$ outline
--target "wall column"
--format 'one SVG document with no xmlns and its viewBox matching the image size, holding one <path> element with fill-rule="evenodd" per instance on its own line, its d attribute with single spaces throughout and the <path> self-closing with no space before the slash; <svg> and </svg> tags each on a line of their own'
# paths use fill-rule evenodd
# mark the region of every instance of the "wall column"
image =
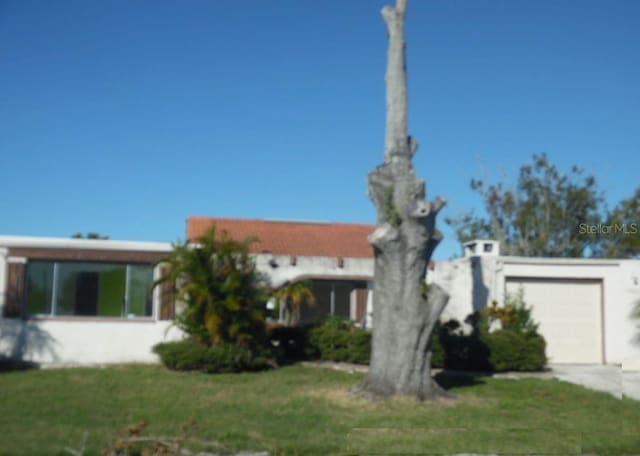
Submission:
<svg viewBox="0 0 640 456">
<path fill-rule="evenodd" d="M 373 286 L 373 282 L 369 281 L 367 284 L 367 289 L 368 291 L 367 296 L 366 311 L 364 319 L 365 321 L 365 328 L 371 329 L 373 325 Z"/>
<path fill-rule="evenodd" d="M 349 314 L 350 320 L 355 321 L 357 318 L 357 288 L 353 288 L 350 294 L 350 301 Z"/>
<path fill-rule="evenodd" d="M 335 315 L 335 283 L 331 283 L 330 303 L 330 315 Z"/>
</svg>

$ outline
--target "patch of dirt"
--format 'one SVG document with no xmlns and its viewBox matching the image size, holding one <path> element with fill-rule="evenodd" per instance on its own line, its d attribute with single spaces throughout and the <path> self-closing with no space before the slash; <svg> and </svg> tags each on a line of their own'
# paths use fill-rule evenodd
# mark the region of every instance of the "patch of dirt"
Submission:
<svg viewBox="0 0 640 456">
<path fill-rule="evenodd" d="M 418 406 L 443 408 L 464 406 L 477 407 L 487 407 L 491 405 L 492 401 L 488 399 L 480 397 L 474 394 L 469 394 L 459 395 L 454 398 L 439 397 L 433 401 L 420 402 L 413 398 L 409 397 L 395 397 L 379 400 L 369 400 L 355 394 L 350 389 L 343 387 L 331 387 L 327 388 L 321 388 L 309 389 L 302 391 L 302 395 L 312 398 L 325 400 L 338 407 L 350 409 L 355 408 L 360 410 L 379 411 L 397 409 L 401 409 Z"/>
</svg>

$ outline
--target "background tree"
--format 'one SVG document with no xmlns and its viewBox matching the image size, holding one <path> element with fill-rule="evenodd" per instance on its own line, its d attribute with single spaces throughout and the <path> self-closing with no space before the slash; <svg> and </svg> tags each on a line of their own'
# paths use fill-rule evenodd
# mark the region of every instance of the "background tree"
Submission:
<svg viewBox="0 0 640 456">
<path fill-rule="evenodd" d="M 316 299 L 313 293 L 310 281 L 297 281 L 299 282 L 288 283 L 275 290 L 272 295 L 277 301 L 279 306 L 283 306 L 284 319 L 287 325 L 292 325 L 300 322 L 301 312 L 301 306 L 305 303 L 312 305 L 316 304 Z"/>
<path fill-rule="evenodd" d="M 395 7 L 385 6 L 381 11 L 389 32 L 388 62 L 386 75 L 387 95 L 387 119 L 384 163 L 369 173 L 368 181 L 369 194 L 377 209 L 377 225 L 369 240 L 375 251 L 373 314 L 373 334 L 369 373 L 357 391 L 368 397 L 383 397 L 393 395 L 413 396 L 419 399 L 430 399 L 446 393 L 431 378 L 431 344 L 433 329 L 448 299 L 443 290 L 435 285 L 430 286 L 426 296 L 422 294 L 428 260 L 442 237 L 435 227 L 436 215 L 444 204 L 442 198 L 430 203 L 426 198 L 425 181 L 417 178 L 411 161 L 419 145 L 408 134 L 407 89 L 404 28 L 406 0 L 398 0 Z"/>
<path fill-rule="evenodd" d="M 447 218 L 446 222 L 456 228 L 457 237 L 462 243 L 474 239 L 494 239 L 500 241 L 502 253 L 506 255 L 564 257 L 599 256 L 602 252 L 600 238 L 585 228 L 602 222 L 605 218 L 603 206 L 604 200 L 594 177 L 585 175 L 582 169 L 574 166 L 569 173 L 561 173 L 545 154 L 533 156 L 533 163 L 521 167 L 516 188 L 508 188 L 501 183 L 487 185 L 479 180 L 471 180 L 471 186 L 482 198 L 487 216 L 479 216 L 470 211 L 457 218 Z"/>
<path fill-rule="evenodd" d="M 630 198 L 621 201 L 609 214 L 607 221 L 608 233 L 602 233 L 601 236 L 603 245 L 602 249 L 604 256 L 618 258 L 628 258 L 640 256 L 640 187 L 638 187 Z"/>
<path fill-rule="evenodd" d="M 108 240 L 110 239 L 108 235 L 103 235 L 99 233 L 91 232 L 90 232 L 85 235 L 79 232 L 72 234 L 71 238 L 76 239 L 83 239 L 104 240 Z"/>
<path fill-rule="evenodd" d="M 234 240 L 224 231 L 220 236 L 213 227 L 194 245 L 186 243 L 174 245 L 172 254 L 166 259 L 166 273 L 156 284 L 167 282 L 175 285 L 176 300 L 185 304 L 185 308 L 176 315 L 175 324 L 181 329 L 207 345 L 235 344 L 250 348 L 263 341 L 265 328 L 266 301 L 265 286 L 249 253 L 249 245 L 257 240 L 250 238 L 240 241 Z"/>
</svg>

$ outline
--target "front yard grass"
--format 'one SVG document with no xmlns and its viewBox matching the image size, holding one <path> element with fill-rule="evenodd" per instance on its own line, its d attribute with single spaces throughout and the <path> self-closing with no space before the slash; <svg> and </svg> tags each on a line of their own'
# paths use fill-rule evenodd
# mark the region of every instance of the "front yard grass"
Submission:
<svg viewBox="0 0 640 456">
<path fill-rule="evenodd" d="M 451 390 L 460 400 L 421 404 L 405 398 L 371 403 L 350 397 L 346 390 L 360 381 L 363 375 L 299 366 L 292 366 L 268 372 L 222 375 L 170 372 L 159 366 L 124 366 L 105 368 L 82 368 L 0 372 L 0 454 L 65 454 L 64 447 L 79 448 L 84 432 L 88 433 L 88 454 L 97 454 L 112 443 L 120 430 L 143 420 L 149 421 L 148 434 L 171 436 L 178 435 L 180 426 L 193 417 L 197 424 L 194 434 L 198 439 L 221 442 L 228 450 L 265 450 L 279 455 L 376 454 L 516 453 L 523 454 L 640 454 L 640 403 L 629 399 L 618 400 L 608 395 L 555 380 L 529 379 L 514 380 L 486 378 L 447 380 Z"/>
</svg>

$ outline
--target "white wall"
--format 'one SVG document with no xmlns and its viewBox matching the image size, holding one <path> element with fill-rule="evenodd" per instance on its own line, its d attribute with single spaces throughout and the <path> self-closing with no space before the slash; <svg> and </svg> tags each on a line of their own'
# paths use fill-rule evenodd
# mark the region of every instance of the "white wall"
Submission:
<svg viewBox="0 0 640 456">
<path fill-rule="evenodd" d="M 341 267 L 336 257 L 295 257 L 295 265 L 291 265 L 292 257 L 287 255 L 260 254 L 255 256 L 257 270 L 269 276 L 272 287 L 277 287 L 285 283 L 310 278 L 339 279 L 350 280 L 348 279 L 368 281 L 372 279 L 374 260 L 370 258 L 344 258 Z"/>
<path fill-rule="evenodd" d="M 434 283 L 439 285 L 449 293 L 449 300 L 441 316 L 442 321 L 454 318 L 462 322 L 464 318 L 475 310 L 482 310 L 494 300 L 501 298 L 496 281 L 497 274 L 501 265 L 491 257 L 476 256 L 447 261 L 434 262 L 434 269 L 427 272 L 427 283 Z"/>
<path fill-rule="evenodd" d="M 631 315 L 635 308 L 640 312 L 640 261 L 624 261 L 621 265 L 621 273 L 618 279 L 618 285 L 621 297 L 620 304 L 614 305 L 612 311 L 608 317 L 612 319 L 617 319 L 622 329 L 623 334 L 610 344 L 622 353 L 623 366 L 633 370 L 640 371 L 640 319 Z"/>
<path fill-rule="evenodd" d="M 134 362 L 149 363 L 158 362 L 157 356 L 151 350 L 154 344 L 167 340 L 176 340 L 182 337 L 182 332 L 165 321 L 138 321 L 133 320 L 107 321 L 90 320 L 79 318 L 40 320 L 0 319 L 0 354 L 28 361 L 46 364 L 101 364 Z"/>
</svg>

